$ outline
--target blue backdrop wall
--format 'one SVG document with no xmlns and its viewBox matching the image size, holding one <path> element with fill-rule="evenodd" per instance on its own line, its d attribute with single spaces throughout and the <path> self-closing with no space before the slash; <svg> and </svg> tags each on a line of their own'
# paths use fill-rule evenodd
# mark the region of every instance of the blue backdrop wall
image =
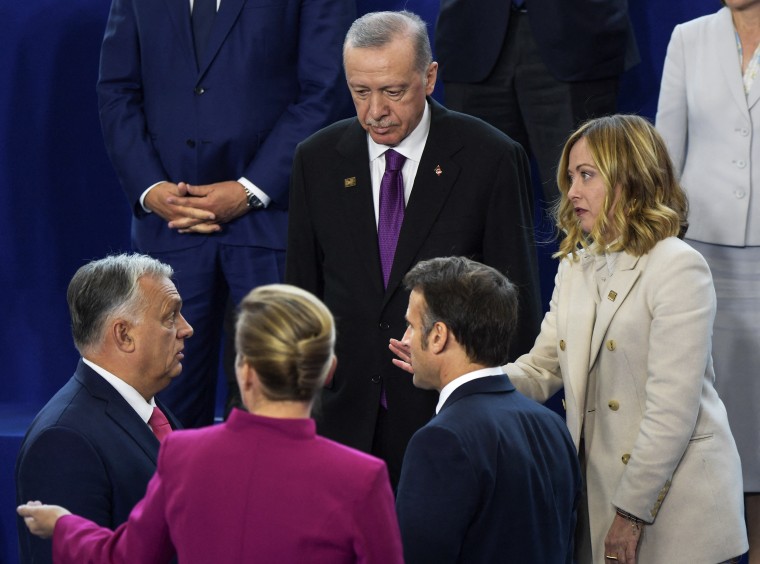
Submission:
<svg viewBox="0 0 760 564">
<path fill-rule="evenodd" d="M 105 154 L 99 129 L 95 91 L 99 48 L 109 7 L 109 0 L 0 0 L 0 231 L 0 351 L 4 365 L 0 391 L 0 562 L 16 563 L 14 503 L 12 471 L 19 440 L 33 415 L 70 376 L 78 359 L 69 334 L 65 289 L 72 274 L 85 262 L 112 252 L 129 250 L 129 208 Z M 674 24 L 718 10 L 719 0 L 632 0 L 630 10 L 638 38 L 642 62 L 623 77 L 620 100 L 620 110 L 654 117 L 665 48 Z M 357 0 L 359 14 L 378 9 L 410 9 L 432 24 L 438 11 L 438 0 L 411 0 L 404 2 Z M 547 264 L 542 275 L 551 284 L 553 263 Z"/>
</svg>

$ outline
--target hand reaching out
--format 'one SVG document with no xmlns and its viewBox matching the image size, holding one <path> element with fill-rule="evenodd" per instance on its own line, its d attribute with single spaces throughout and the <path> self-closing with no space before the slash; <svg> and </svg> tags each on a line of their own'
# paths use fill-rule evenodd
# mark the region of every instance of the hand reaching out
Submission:
<svg viewBox="0 0 760 564">
<path fill-rule="evenodd" d="M 17 507 L 17 513 L 24 518 L 24 522 L 31 533 L 42 538 L 48 538 L 52 536 L 56 522 L 60 517 L 71 514 L 69 511 L 62 507 L 55 505 L 44 505 L 39 501 L 30 501 L 25 504 Z"/>
<path fill-rule="evenodd" d="M 389 348 L 398 358 L 392 360 L 393 364 L 412 375 L 415 373 L 411 364 L 411 357 L 409 347 L 399 340 L 390 338 Z"/>
</svg>

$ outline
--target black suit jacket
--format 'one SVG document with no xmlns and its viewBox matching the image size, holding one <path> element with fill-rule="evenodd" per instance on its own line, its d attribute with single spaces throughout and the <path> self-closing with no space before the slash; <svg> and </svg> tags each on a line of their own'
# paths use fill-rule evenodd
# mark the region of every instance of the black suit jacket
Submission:
<svg viewBox="0 0 760 564">
<path fill-rule="evenodd" d="M 438 414 L 413 436 L 405 455 L 397 500 L 397 507 L 406 563 L 484 563 L 488 562 L 561 564 L 572 562 L 575 513 L 581 490 L 581 473 L 575 448 L 564 420 L 555 413 L 517 392 L 507 376 L 488 376 L 465 383 L 453 391 Z"/>
<path fill-rule="evenodd" d="M 638 53 L 629 17 L 627 0 L 526 0 L 532 31 L 543 61 L 557 80 L 569 82 L 584 81 L 616 77 L 638 61 Z M 457 82 L 479 82 L 487 78 L 494 66 L 503 46 L 509 20 L 512 13 L 510 0 L 441 0 L 441 7 L 436 25 L 435 38 L 436 55 L 440 62 L 443 80 Z"/>
<path fill-rule="evenodd" d="M 37 415 L 26 434 L 16 462 L 16 496 L 18 504 L 33 500 L 64 506 L 72 512 L 112 529 L 126 521 L 132 509 L 145 493 L 147 485 L 156 468 L 159 442 L 149 427 L 126 401 L 109 383 L 80 360 L 74 375 L 50 400 Z M 18 519 L 20 555 L 21 563 L 52 563 L 51 541 L 37 538 L 28 532 L 23 520 Z M 174 429 L 180 425 L 164 405 L 159 405 Z"/>
<path fill-rule="evenodd" d="M 330 388 L 325 390 L 315 415 L 322 435 L 367 452 L 371 450 L 380 398 L 381 380 L 385 386 L 394 447 L 398 447 L 399 463 L 410 436 L 433 416 L 436 394 L 415 389 L 410 376 L 392 365 L 388 342 L 391 337 L 402 338 L 409 293 L 402 288 L 402 276 L 420 260 L 448 256 L 467 256 L 501 270 L 520 288 L 520 327 L 511 350 L 513 358 L 532 347 L 542 316 L 533 234 L 531 183 L 526 155 L 519 145 L 494 128 L 477 119 L 447 110 L 431 99 L 431 127 L 406 210 L 387 290 L 383 288 L 371 184 L 367 135 L 356 118 L 344 120 L 322 130 L 299 145 L 295 156 L 291 190 L 286 280 L 321 296 L 336 317 L 338 367 Z"/>
</svg>

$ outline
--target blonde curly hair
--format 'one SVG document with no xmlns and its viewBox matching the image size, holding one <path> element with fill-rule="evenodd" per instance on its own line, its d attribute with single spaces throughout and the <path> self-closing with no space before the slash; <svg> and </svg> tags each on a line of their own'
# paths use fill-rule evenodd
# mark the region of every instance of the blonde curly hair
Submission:
<svg viewBox="0 0 760 564">
<path fill-rule="evenodd" d="M 636 256 L 644 255 L 660 240 L 672 236 L 683 238 L 688 226 L 687 217 L 688 207 L 686 195 L 678 181 L 663 139 L 648 120 L 634 115 L 613 115 L 590 120 L 573 133 L 565 144 L 559 163 L 557 179 L 561 197 L 554 211 L 557 227 L 565 234 L 555 258 L 570 255 L 577 259 L 577 251 L 596 242 L 612 251 L 623 250 Z M 568 195 L 571 184 L 568 174 L 569 156 L 572 147 L 583 138 L 606 187 L 606 194 L 602 210 L 589 233 L 583 232 Z M 619 197 L 615 192 L 619 186 Z"/>
</svg>

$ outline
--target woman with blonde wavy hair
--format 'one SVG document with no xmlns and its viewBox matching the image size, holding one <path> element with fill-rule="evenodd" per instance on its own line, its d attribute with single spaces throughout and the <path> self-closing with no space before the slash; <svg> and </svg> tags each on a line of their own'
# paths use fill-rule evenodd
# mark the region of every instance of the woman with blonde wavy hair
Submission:
<svg viewBox="0 0 760 564">
<path fill-rule="evenodd" d="M 170 433 L 161 444 L 157 469 L 143 500 L 133 509 L 128 522 L 111 532 L 60 507 L 31 502 L 17 508 L 32 533 L 53 539 L 53 556 L 56 563 L 104 562 L 166 563 L 176 556 L 181 563 L 238 562 L 264 562 L 399 563 L 403 561 L 399 530 L 387 471 L 384 462 L 316 435 L 310 413 L 314 398 L 335 369 L 333 316 L 317 298 L 305 291 L 285 284 L 257 287 L 243 300 L 236 330 L 237 378 L 246 412 L 235 409 L 223 425 Z"/>
<path fill-rule="evenodd" d="M 681 240 L 687 228 L 687 202 L 661 137 L 647 121 L 637 116 L 618 115 L 591 120 L 570 136 L 563 150 L 557 178 L 562 198 L 556 209 L 557 224 L 564 234 L 558 255 L 561 259 L 550 306 L 533 349 L 504 368 L 519 391 L 542 402 L 564 387 L 567 424 L 577 446 L 585 474 L 585 496 L 579 513 L 576 549 L 578 562 L 726 562 L 742 554 L 748 546 L 744 527 L 740 461 L 722 403 L 714 389 L 711 338 L 716 302 L 710 270 L 701 255 Z"/>
</svg>

